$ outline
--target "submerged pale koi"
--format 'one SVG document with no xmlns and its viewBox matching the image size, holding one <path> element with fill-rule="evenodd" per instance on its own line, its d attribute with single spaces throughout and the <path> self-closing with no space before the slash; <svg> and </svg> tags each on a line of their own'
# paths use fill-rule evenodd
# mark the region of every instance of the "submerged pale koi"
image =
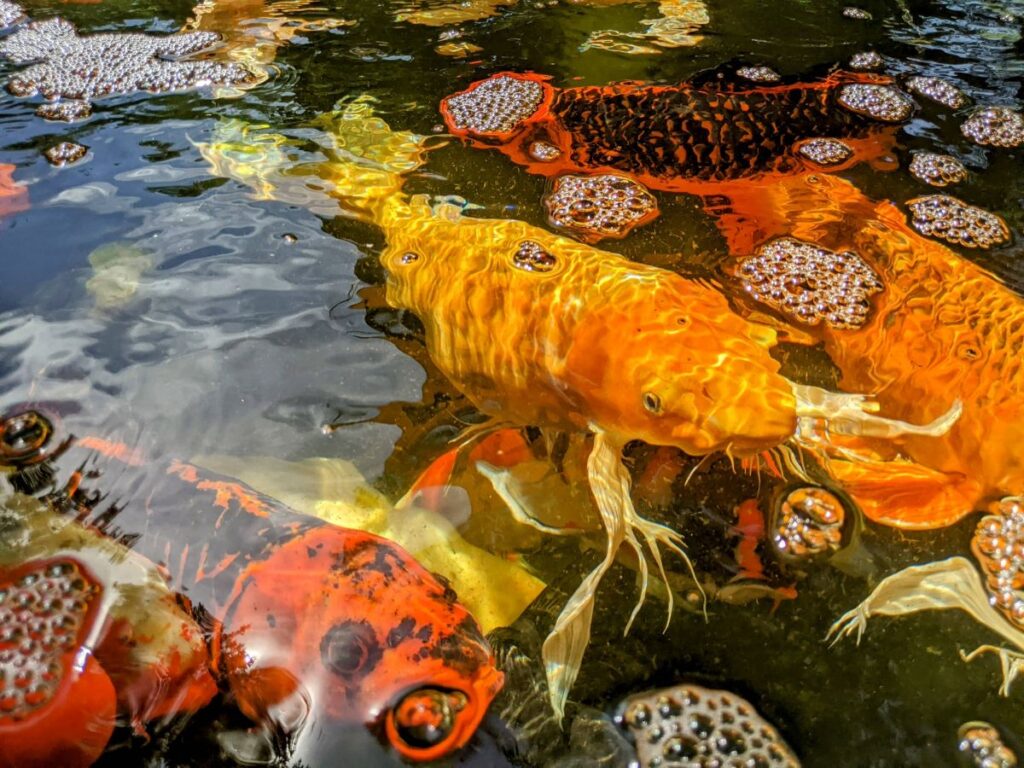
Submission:
<svg viewBox="0 0 1024 768">
<path fill-rule="evenodd" d="M 134 676 L 114 676 L 121 712 L 139 722 L 204 706 L 213 694 L 210 672 L 230 691 L 242 712 L 286 741 L 292 759 L 308 754 L 332 727 L 365 723 L 403 756 L 416 761 L 436 760 L 462 747 L 472 736 L 504 680 L 477 625 L 452 592 L 399 547 L 375 535 L 332 525 L 297 513 L 235 481 L 212 474 L 184 462 L 125 464 L 139 453 L 114 442 L 86 438 L 87 447 L 63 446 L 53 474 L 74 467 L 75 483 L 43 497 L 61 514 L 126 545 L 161 569 L 171 590 L 180 595 L 209 634 L 209 653 L 192 654 L 193 693 L 177 691 L 162 705 L 135 710 L 121 695 L 123 686 L 136 685 Z M 79 561 L 73 549 L 59 557 L 96 576 L 86 579 L 97 596 L 108 590 L 99 564 Z M 103 673 L 109 640 L 81 637 L 81 655 L 94 654 Z M 9 723 L 0 717 L 1 740 L 19 740 L 28 719 Z M 146 623 L 146 607 L 138 615 L 121 617 L 126 628 Z M 152 663 L 178 669 L 169 659 L 158 657 Z M 8 577 L 0 560 L 0 582 Z M 188 668 L 176 675 L 190 680 Z M 33 718 L 47 716 L 45 706 Z"/>
</svg>

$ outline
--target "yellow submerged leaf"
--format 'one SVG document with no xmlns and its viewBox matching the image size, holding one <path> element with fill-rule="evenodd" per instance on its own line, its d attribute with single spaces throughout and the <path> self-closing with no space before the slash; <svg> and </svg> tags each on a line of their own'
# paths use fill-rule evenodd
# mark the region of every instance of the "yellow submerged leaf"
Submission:
<svg viewBox="0 0 1024 768">
<path fill-rule="evenodd" d="M 354 465 L 344 460 L 322 458 L 291 462 L 269 457 L 236 457 L 218 455 L 196 457 L 194 463 L 213 471 L 236 478 L 298 511 L 340 526 L 368 531 L 393 541 L 402 547 L 426 569 L 445 578 L 456 592 L 460 601 L 474 616 L 485 632 L 512 624 L 546 585 L 522 567 L 467 542 L 447 519 L 432 511 L 411 507 L 396 510 L 382 495 L 371 489 Z"/>
</svg>

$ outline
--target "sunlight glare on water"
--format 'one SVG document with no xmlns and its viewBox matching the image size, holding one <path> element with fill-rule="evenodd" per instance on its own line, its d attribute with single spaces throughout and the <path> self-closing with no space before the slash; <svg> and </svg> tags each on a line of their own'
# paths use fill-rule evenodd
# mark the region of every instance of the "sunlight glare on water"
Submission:
<svg viewBox="0 0 1024 768">
<path fill-rule="evenodd" d="M 1022 379 L 1024 4 L 1016 0 L 812 2 L 576 0 L 203 0 L 197 5 L 159 0 L 0 0 L 0 621 L 0 768 L 32 766 L 613 766 L 1013 766 L 1024 747 L 1018 674 L 1024 660 L 1024 383 Z"/>
</svg>

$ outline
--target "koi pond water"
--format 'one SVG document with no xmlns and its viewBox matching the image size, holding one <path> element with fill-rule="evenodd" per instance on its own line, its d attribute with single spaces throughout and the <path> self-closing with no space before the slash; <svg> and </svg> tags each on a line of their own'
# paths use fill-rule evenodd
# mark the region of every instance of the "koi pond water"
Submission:
<svg viewBox="0 0 1024 768">
<path fill-rule="evenodd" d="M 1017 0 L 861 0 L 856 4 L 737 0 L 325 0 L 0 0 L 0 693 L 0 768 L 47 766 L 644 766 L 946 766 L 1011 768 L 1024 754 L 1024 450 L 1024 4 Z"/>
</svg>

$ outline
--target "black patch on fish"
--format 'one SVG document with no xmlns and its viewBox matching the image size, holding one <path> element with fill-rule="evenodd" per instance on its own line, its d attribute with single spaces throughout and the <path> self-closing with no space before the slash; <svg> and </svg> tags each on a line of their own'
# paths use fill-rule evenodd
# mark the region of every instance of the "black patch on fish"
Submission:
<svg viewBox="0 0 1024 768">
<path fill-rule="evenodd" d="M 425 644 L 429 642 L 433 634 L 433 630 L 432 625 L 429 624 L 422 627 L 416 634 L 416 638 Z"/>
<path fill-rule="evenodd" d="M 475 621 L 468 615 L 455 629 L 453 633 L 440 638 L 437 643 L 430 651 L 430 656 L 444 662 L 446 666 L 467 677 L 471 676 L 484 661 L 484 655 L 481 650 L 484 642 Z"/>
<path fill-rule="evenodd" d="M 414 619 L 410 617 L 406 617 L 400 622 L 398 626 L 390 630 L 386 639 L 386 643 L 389 648 L 395 648 L 405 640 L 412 636 L 416 623 Z"/>
</svg>

